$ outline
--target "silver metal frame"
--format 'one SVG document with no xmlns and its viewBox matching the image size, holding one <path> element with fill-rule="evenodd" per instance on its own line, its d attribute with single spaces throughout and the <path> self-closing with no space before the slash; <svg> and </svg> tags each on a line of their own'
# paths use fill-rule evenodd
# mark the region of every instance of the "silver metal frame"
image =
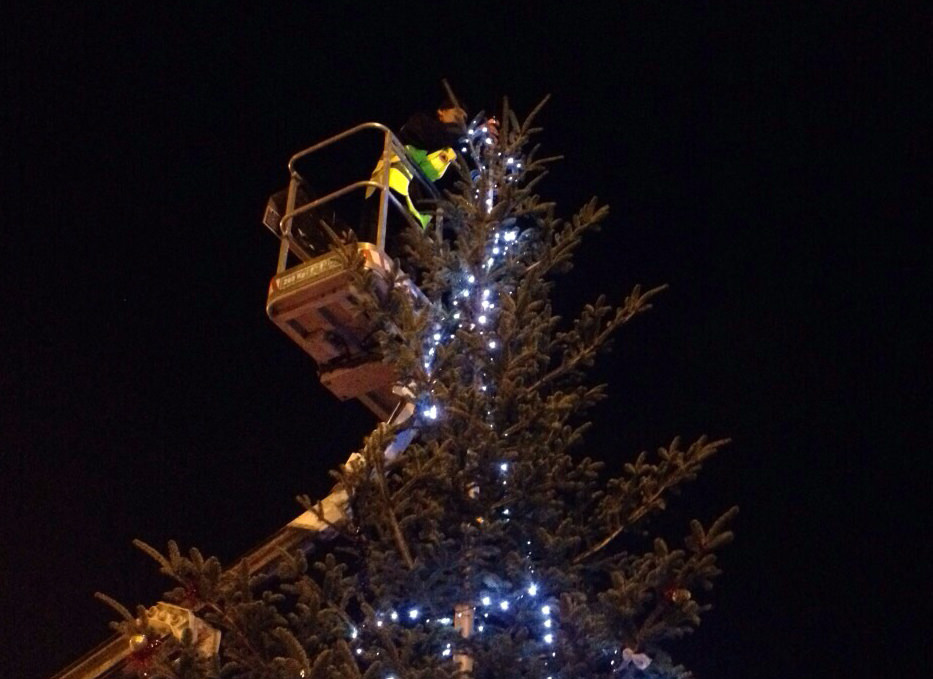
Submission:
<svg viewBox="0 0 933 679">
<path fill-rule="evenodd" d="M 393 162 L 401 162 L 414 179 L 420 182 L 427 192 L 435 198 L 439 197 L 437 190 L 410 159 L 404 147 L 392 131 L 380 122 L 366 122 L 326 139 L 293 155 L 287 165 L 290 177 L 285 213 L 280 219 L 278 236 L 281 240 L 277 270 L 277 274 L 285 270 L 290 252 L 305 261 L 313 257 L 294 237 L 291 230 L 294 218 L 352 192 L 372 188 L 379 192 L 379 208 L 377 220 L 376 247 L 385 252 L 386 224 L 388 209 L 390 202 L 412 225 L 419 226 L 406 207 L 393 194 L 389 187 L 390 168 Z M 345 186 L 296 209 L 295 204 L 298 185 L 306 182 L 296 169 L 296 163 L 300 160 L 349 137 L 370 130 L 381 132 L 384 138 L 381 160 L 382 171 L 377 181 L 371 177 Z"/>
</svg>

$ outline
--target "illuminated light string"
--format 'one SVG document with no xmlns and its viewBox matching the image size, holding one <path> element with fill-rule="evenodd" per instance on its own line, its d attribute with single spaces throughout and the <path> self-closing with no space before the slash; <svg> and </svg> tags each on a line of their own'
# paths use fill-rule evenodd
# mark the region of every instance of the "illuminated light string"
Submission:
<svg viewBox="0 0 933 679">
<path fill-rule="evenodd" d="M 479 332 L 485 339 L 485 347 L 491 353 L 485 358 L 491 362 L 502 345 L 493 329 L 497 319 L 499 291 L 494 283 L 486 282 L 481 288 L 476 274 L 472 272 L 461 272 L 455 279 L 454 290 L 449 302 L 451 309 L 448 320 L 439 319 L 431 325 L 423 342 L 422 366 L 430 385 L 439 348 L 454 339 L 457 331 Z M 492 235 L 483 267 L 483 279 L 505 258 L 516 254 L 520 246 L 519 231 L 515 226 L 498 228 Z M 429 393 L 419 399 L 418 409 L 424 423 L 428 424 L 437 420 L 441 412 Z M 477 386 L 483 393 L 488 393 L 489 386 L 484 379 Z"/>
<path fill-rule="evenodd" d="M 465 270 L 454 275 L 454 285 L 447 312 L 430 325 L 423 343 L 422 363 L 428 386 L 415 403 L 423 425 L 429 425 L 443 418 L 442 410 L 431 394 L 436 359 L 440 348 L 456 338 L 458 332 L 476 333 L 484 340 L 479 344 L 488 353 L 480 360 L 494 363 L 501 349 L 501 342 L 495 331 L 499 309 L 500 287 L 491 281 L 498 265 L 519 253 L 522 244 L 521 233 L 512 220 L 491 233 L 479 270 Z M 533 602 L 539 627 L 536 636 L 545 648 L 554 643 L 557 627 L 550 604 L 540 602 L 541 586 L 533 579 L 534 571 L 530 569 L 528 582 L 511 597 L 494 597 L 491 593 L 482 594 L 472 607 L 477 623 L 474 632 L 482 635 L 490 625 L 497 626 L 505 615 L 513 615 Z M 496 140 L 489 132 L 488 125 L 470 127 L 462 152 L 471 154 L 476 171 L 472 177 L 479 187 L 484 176 L 486 189 L 481 206 L 488 212 L 494 208 L 497 184 L 490 177 L 490 165 L 494 162 L 501 168 L 506 181 L 514 181 L 521 177 L 525 166 L 521 158 L 495 151 Z M 435 618 L 423 617 L 423 611 L 432 607 L 415 605 L 403 609 L 404 615 L 395 610 L 377 614 L 374 623 L 378 629 L 391 622 L 402 625 L 428 624 L 452 627 L 455 621 L 449 616 Z M 488 394 L 496 389 L 482 363 L 476 372 L 479 391 Z M 350 638 L 357 646 L 355 653 L 361 656 L 364 652 L 358 629 L 352 628 Z M 502 485 L 508 485 L 509 464 L 501 461 L 498 465 Z M 452 643 L 446 643 L 439 651 L 442 657 L 449 657 L 456 652 Z M 510 508 L 501 509 L 502 520 L 510 521 Z M 494 427 L 492 409 L 486 411 L 489 427 Z M 395 674 L 386 674 L 383 679 L 397 679 Z M 481 199 L 478 188 L 474 198 Z M 527 544 L 530 556 L 531 540 Z M 553 652 L 544 656 L 554 657 Z"/>
<path fill-rule="evenodd" d="M 489 166 L 491 158 L 501 164 L 503 174 L 506 183 L 513 183 L 519 179 L 524 171 L 524 163 L 521 157 L 509 154 L 503 154 L 502 150 L 497 150 L 497 135 L 492 134 L 489 125 L 480 123 L 475 119 L 467 130 L 467 134 L 461 141 L 460 150 L 463 155 L 469 155 L 475 168 L 471 173 L 471 178 L 475 184 L 479 185 L 481 178 L 486 177 L 486 191 L 483 197 L 483 205 L 487 213 L 491 211 L 495 203 L 497 185 L 489 179 Z M 477 187 L 474 197 L 479 198 L 481 193 Z"/>
<path fill-rule="evenodd" d="M 474 616 L 479 613 L 474 633 L 484 634 L 490 624 L 497 628 L 505 615 L 514 615 L 524 608 L 534 610 L 540 625 L 536 636 L 543 645 L 542 654 L 546 662 L 556 654 L 543 650 L 555 643 L 557 627 L 551 603 L 541 601 L 542 588 L 534 575 L 534 568 L 529 568 L 527 582 L 510 596 L 497 596 L 490 592 L 482 593 L 472 608 Z M 376 614 L 375 626 L 380 629 L 388 622 L 406 625 L 425 624 L 451 628 L 455 622 L 448 614 L 434 619 L 422 613 L 432 607 L 412 605 L 398 610 L 393 609 Z M 456 650 L 452 642 L 445 642 L 439 653 L 442 658 L 455 657 Z M 494 466 L 505 482 L 510 470 L 510 463 L 503 461 Z M 350 627 L 350 640 L 358 643 L 359 635 L 357 628 Z M 532 540 L 528 539 L 525 544 L 528 549 L 527 556 L 531 557 Z M 356 655 L 362 655 L 365 651 L 359 645 L 355 650 Z M 383 679 L 391 679 L 392 675 L 388 675 Z M 510 513 L 506 507 L 504 514 Z"/>
<path fill-rule="evenodd" d="M 478 126 L 474 123 L 469 129 L 466 139 L 466 145 L 461 148 L 461 152 L 470 154 L 480 174 L 484 173 L 488 174 L 488 169 L 482 157 L 486 147 L 495 146 L 495 139 L 489 133 L 488 125 Z M 437 346 L 445 341 L 442 322 L 434 325 L 424 349 L 423 367 L 427 375 L 431 375 Z M 495 233 L 495 244 L 491 246 L 491 252 L 485 263 L 484 269 L 487 274 L 495 265 L 499 257 L 508 251 L 508 245 L 505 249 L 497 245 L 501 237 L 506 244 L 513 244 L 519 235 L 516 230 Z M 458 292 L 458 297 L 469 298 L 471 294 L 471 287 L 477 279 L 473 273 L 467 273 L 466 283 Z M 516 168 L 522 168 L 522 162 L 510 156 L 506 161 L 507 172 L 511 173 Z M 487 211 L 493 208 L 495 197 L 494 185 L 487 192 L 485 203 Z M 489 320 L 488 314 L 482 314 L 479 321 L 484 326 Z M 483 310 L 491 310 L 492 303 L 484 298 Z M 459 320 L 462 316 L 458 309 L 453 315 L 454 320 Z M 455 307 L 459 305 L 460 299 L 453 302 Z M 453 332 L 449 332 L 449 338 L 453 338 Z M 462 322 L 459 327 L 463 327 Z"/>
<path fill-rule="evenodd" d="M 537 600 L 540 590 L 537 583 L 532 581 L 512 599 L 506 598 L 495 598 L 488 594 L 482 595 L 473 609 L 474 613 L 481 612 L 480 622 L 476 626 L 474 631 L 478 634 L 483 634 L 490 623 L 490 616 L 501 618 L 503 614 L 517 611 L 522 605 L 524 599 Z M 440 617 L 435 619 L 429 618 L 422 619 L 422 608 L 412 605 L 402 616 L 395 610 L 377 614 L 375 624 L 378 629 L 384 627 L 388 621 L 404 624 L 431 624 L 450 628 L 453 624 L 452 618 L 448 616 Z M 537 638 L 546 646 L 554 645 L 556 625 L 552 613 L 552 607 L 549 603 L 531 605 L 536 607 L 541 627 Z M 351 625 L 349 637 L 357 646 L 353 652 L 359 656 L 365 654 L 365 650 L 361 645 L 359 630 Z M 445 642 L 440 651 L 441 657 L 449 657 L 456 651 L 452 642 Z M 389 674 L 383 679 L 391 679 L 393 675 Z M 543 655 L 553 657 L 553 653 Z"/>
<path fill-rule="evenodd" d="M 532 611 L 540 626 L 535 635 L 542 645 L 541 655 L 546 663 L 557 654 L 546 650 L 555 643 L 558 626 L 553 614 L 553 606 L 546 599 L 542 602 L 542 588 L 534 573 L 534 568 L 529 568 L 526 583 L 508 596 L 497 595 L 492 592 L 482 592 L 472 607 L 477 623 L 473 631 L 482 636 L 490 626 L 494 629 L 504 623 L 503 616 L 517 615 L 522 610 Z M 374 622 L 376 629 L 392 623 L 404 626 L 425 624 L 449 628 L 454 627 L 454 620 L 448 615 L 433 618 L 423 612 L 431 610 L 432 606 L 413 604 L 408 606 L 386 610 L 376 614 Z M 365 654 L 359 628 L 350 625 L 348 637 L 356 647 L 354 651 L 357 656 Z M 441 658 L 456 657 L 455 643 L 445 641 L 439 651 Z M 503 460 L 494 466 L 505 482 L 511 468 L 509 462 Z M 528 557 L 532 557 L 532 541 L 528 538 L 525 542 Z M 395 674 L 388 674 L 382 679 L 391 679 Z M 506 507 L 504 514 L 510 513 Z M 381 655 L 377 649 L 375 656 Z M 365 628 L 367 623 L 360 626 Z"/>
</svg>

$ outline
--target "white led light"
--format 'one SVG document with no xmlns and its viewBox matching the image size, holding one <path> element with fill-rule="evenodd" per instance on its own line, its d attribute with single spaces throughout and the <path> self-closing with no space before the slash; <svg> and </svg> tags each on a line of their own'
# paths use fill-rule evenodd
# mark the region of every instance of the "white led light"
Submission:
<svg viewBox="0 0 933 679">
<path fill-rule="evenodd" d="M 441 333 L 437 332 L 435 334 L 434 332 L 433 338 L 435 341 L 439 341 L 443 338 L 442 337 Z"/>
<path fill-rule="evenodd" d="M 532 583 L 527 589 L 527 593 L 531 596 L 536 596 L 538 589 L 536 584 Z"/>
<path fill-rule="evenodd" d="M 517 236 L 517 232 L 515 231 L 509 231 L 505 233 L 504 238 L 506 242 L 512 242 L 516 240 Z"/>
<path fill-rule="evenodd" d="M 497 344 L 495 340 L 490 340 L 488 344 L 489 348 L 491 349 L 495 349 L 497 346 Z"/>
<path fill-rule="evenodd" d="M 477 320 L 481 325 L 485 325 L 486 324 L 488 319 L 485 315 L 480 315 Z"/>
<path fill-rule="evenodd" d="M 553 634 L 549 633 L 544 635 L 543 639 L 546 643 L 550 644 L 553 643 Z"/>
<path fill-rule="evenodd" d="M 409 610 L 408 614 L 410 619 L 417 619 L 419 615 L 419 613 L 418 609 L 414 608 L 413 608 Z"/>
<path fill-rule="evenodd" d="M 471 274 L 471 275 L 468 276 L 468 282 L 472 284 L 475 283 L 475 276 Z"/>
<path fill-rule="evenodd" d="M 509 602 L 504 600 L 499 603 L 499 605 L 500 609 L 504 611 L 508 610 L 509 606 Z"/>
<path fill-rule="evenodd" d="M 490 597 L 488 596 L 483 596 L 481 600 L 482 604 L 486 606 L 490 605 L 491 601 Z"/>
<path fill-rule="evenodd" d="M 502 250 L 498 247 L 494 247 L 491 252 L 495 255 L 499 255 L 501 251 Z"/>
<path fill-rule="evenodd" d="M 422 415 L 432 420 L 436 420 L 438 416 L 438 410 L 436 405 L 433 405 L 428 408 L 424 408 L 422 411 Z"/>
<path fill-rule="evenodd" d="M 393 621 L 397 621 L 398 619 L 398 615 L 396 611 L 392 611 L 390 616 Z"/>
<path fill-rule="evenodd" d="M 545 605 L 540 608 L 542 615 L 548 616 L 550 615 L 551 609 L 549 605 Z"/>
<path fill-rule="evenodd" d="M 551 619 L 547 619 L 543 624 L 545 628 L 551 628 L 552 624 L 552 620 Z"/>
<path fill-rule="evenodd" d="M 503 463 L 500 464 L 500 471 L 505 472 L 508 470 L 508 463 L 503 462 Z"/>
</svg>

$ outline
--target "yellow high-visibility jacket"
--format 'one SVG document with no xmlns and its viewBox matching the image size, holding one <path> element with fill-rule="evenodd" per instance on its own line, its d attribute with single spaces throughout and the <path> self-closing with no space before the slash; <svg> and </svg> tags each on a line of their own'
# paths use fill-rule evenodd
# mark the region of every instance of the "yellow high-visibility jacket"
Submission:
<svg viewBox="0 0 933 679">
<path fill-rule="evenodd" d="M 406 146 L 409 157 L 414 164 L 419 167 L 430 181 L 436 181 L 442 177 L 455 157 L 455 151 L 450 146 L 430 153 L 411 146 Z M 409 186 L 413 177 L 409 169 L 396 155 L 390 159 L 389 178 L 389 187 L 394 191 L 404 197 L 409 211 L 421 224 L 423 228 L 427 226 L 431 219 L 430 215 L 424 215 L 419 212 L 411 200 L 409 193 Z M 372 175 L 372 181 L 382 181 L 383 163 L 381 158 Z M 375 189 L 370 186 L 365 193 L 366 197 L 371 196 Z"/>
</svg>

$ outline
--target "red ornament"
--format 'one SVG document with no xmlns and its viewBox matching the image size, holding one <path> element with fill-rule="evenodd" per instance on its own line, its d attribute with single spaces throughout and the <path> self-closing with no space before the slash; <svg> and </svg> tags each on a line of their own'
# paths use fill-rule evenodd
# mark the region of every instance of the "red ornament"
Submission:
<svg viewBox="0 0 933 679">
<path fill-rule="evenodd" d="M 130 670 L 143 677 L 148 676 L 148 673 L 151 668 L 155 657 L 162 643 L 162 638 L 151 639 L 146 635 L 142 634 L 138 634 L 131 637 L 129 641 L 131 652 L 127 660 L 127 665 Z"/>
<path fill-rule="evenodd" d="M 663 596 L 668 600 L 676 604 L 684 603 L 692 598 L 692 594 L 689 589 L 674 586 L 676 585 L 671 584 L 663 590 Z"/>
</svg>

